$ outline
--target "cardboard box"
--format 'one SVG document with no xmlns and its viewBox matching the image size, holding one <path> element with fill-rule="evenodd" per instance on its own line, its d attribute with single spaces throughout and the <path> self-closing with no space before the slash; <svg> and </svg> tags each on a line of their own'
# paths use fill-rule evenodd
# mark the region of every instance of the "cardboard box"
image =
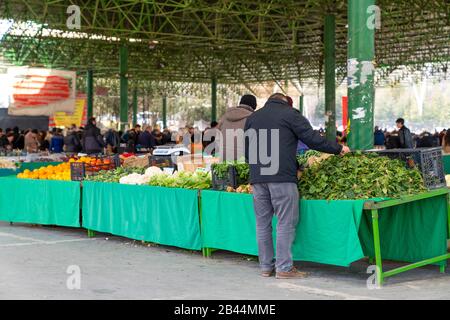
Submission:
<svg viewBox="0 0 450 320">
<path fill-rule="evenodd" d="M 178 171 L 182 171 L 195 172 L 199 168 L 203 168 L 210 172 L 211 164 L 220 162 L 221 159 L 210 156 L 205 156 L 197 154 L 192 155 L 188 155 L 182 156 L 177 157 L 177 161 Z"/>
</svg>

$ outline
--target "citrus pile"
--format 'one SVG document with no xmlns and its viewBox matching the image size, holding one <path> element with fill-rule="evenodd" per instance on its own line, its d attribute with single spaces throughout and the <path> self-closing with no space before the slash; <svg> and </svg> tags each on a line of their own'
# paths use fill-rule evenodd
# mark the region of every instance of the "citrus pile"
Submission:
<svg viewBox="0 0 450 320">
<path fill-rule="evenodd" d="M 79 158 L 73 158 L 69 159 L 69 163 L 85 163 L 86 167 L 86 170 L 89 171 L 97 172 L 101 170 L 108 170 L 113 169 L 113 165 L 110 159 L 107 158 L 103 159 L 91 157 L 81 157 Z"/>
<path fill-rule="evenodd" d="M 71 180 L 70 169 L 70 164 L 69 162 L 63 163 L 55 166 L 51 165 L 30 171 L 29 169 L 23 171 L 25 172 L 17 174 L 17 178 L 22 179 L 28 179 L 51 180 L 56 180 L 69 181 Z"/>
</svg>

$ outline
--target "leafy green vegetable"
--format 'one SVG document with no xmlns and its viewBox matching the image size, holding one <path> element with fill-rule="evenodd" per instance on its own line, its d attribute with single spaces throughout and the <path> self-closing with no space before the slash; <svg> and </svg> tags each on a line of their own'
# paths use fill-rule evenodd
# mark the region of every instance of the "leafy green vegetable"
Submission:
<svg viewBox="0 0 450 320">
<path fill-rule="evenodd" d="M 212 172 L 216 175 L 217 178 L 222 180 L 228 177 L 229 169 L 232 164 L 232 163 L 227 162 L 223 162 L 223 163 L 212 164 L 211 168 Z"/>
<path fill-rule="evenodd" d="M 100 182 L 113 182 L 118 183 L 121 178 L 125 176 L 127 176 L 133 173 L 135 173 L 144 174 L 145 170 L 145 168 L 127 168 L 119 167 L 114 170 L 105 171 L 101 171 L 97 174 L 95 175 L 88 176 L 86 180 Z"/>
<path fill-rule="evenodd" d="M 223 180 L 227 179 L 229 174 L 230 167 L 234 167 L 236 171 L 237 179 L 237 184 L 240 185 L 248 184 L 250 172 L 248 163 L 243 162 L 234 161 L 232 162 L 225 162 L 212 165 L 212 171 L 218 179 Z"/>
<path fill-rule="evenodd" d="M 234 165 L 236 170 L 237 178 L 237 184 L 240 185 L 244 185 L 249 183 L 249 177 L 250 173 L 249 166 L 247 163 L 235 163 Z"/>
<path fill-rule="evenodd" d="M 307 165 L 308 159 L 313 156 L 318 157 L 322 155 L 322 153 L 314 150 L 309 150 L 302 154 L 297 156 L 297 161 L 300 167 L 301 168 L 305 168 Z"/>
<path fill-rule="evenodd" d="M 382 157 L 375 154 L 365 154 L 357 153 L 343 156 L 333 156 L 322 162 L 305 170 L 299 182 L 299 191 L 304 199 L 320 199 L 331 200 L 385 198 L 394 198 L 405 195 L 417 193 L 425 190 L 423 179 L 420 173 L 417 169 L 406 169 L 404 162 L 397 160 L 392 160 L 386 157 Z"/>
<path fill-rule="evenodd" d="M 163 174 L 159 175 L 155 175 L 150 178 L 149 185 L 154 186 L 166 187 L 173 188 L 198 189 L 207 189 L 211 188 L 211 174 L 203 172 L 198 172 L 194 173 L 182 171 L 183 172 L 178 172 L 173 175 L 169 175 Z"/>
</svg>

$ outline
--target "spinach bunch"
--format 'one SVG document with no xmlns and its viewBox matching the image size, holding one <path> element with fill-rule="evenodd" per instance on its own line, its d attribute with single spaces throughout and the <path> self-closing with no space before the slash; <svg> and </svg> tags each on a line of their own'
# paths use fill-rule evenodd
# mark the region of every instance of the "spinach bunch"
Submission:
<svg viewBox="0 0 450 320">
<path fill-rule="evenodd" d="M 314 150 L 309 150 L 304 153 L 300 155 L 297 156 L 297 161 L 299 165 L 300 168 L 305 168 L 307 165 L 308 159 L 313 156 L 318 157 L 322 155 L 322 153 Z"/>
<path fill-rule="evenodd" d="M 343 156 L 333 156 L 322 162 L 305 170 L 299 182 L 299 191 L 304 199 L 344 200 L 351 199 L 393 198 L 416 193 L 426 190 L 421 173 L 416 169 L 407 169 L 403 161 L 395 160 L 373 154 L 367 154 L 357 153 Z"/>
</svg>

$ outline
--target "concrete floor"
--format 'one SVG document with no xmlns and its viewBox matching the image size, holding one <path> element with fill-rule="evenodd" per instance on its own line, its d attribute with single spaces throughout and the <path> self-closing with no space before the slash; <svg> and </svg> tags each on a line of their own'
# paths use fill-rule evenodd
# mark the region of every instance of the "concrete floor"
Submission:
<svg viewBox="0 0 450 320">
<path fill-rule="evenodd" d="M 162 246 L 146 245 L 127 239 L 101 234 L 90 240 L 83 230 L 77 229 L 35 226 L 20 224 L 11 225 L 0 222 L 0 299 L 254 299 L 258 300 L 271 299 L 450 299 L 450 272 L 440 274 L 437 267 L 430 266 L 408 272 L 389 279 L 384 287 L 378 290 L 369 290 L 366 285 L 368 263 L 364 261 L 356 262 L 350 269 L 306 263 L 302 263 L 298 266 L 311 274 L 305 280 L 288 280 L 264 279 L 259 276 L 257 263 L 254 258 L 225 252 L 216 252 L 211 259 L 204 259 L 200 253 Z M 66 282 L 71 275 L 66 272 L 71 265 L 79 266 L 81 289 L 68 290 Z M 394 267 L 394 263 L 388 263 L 388 268 Z"/>
</svg>

